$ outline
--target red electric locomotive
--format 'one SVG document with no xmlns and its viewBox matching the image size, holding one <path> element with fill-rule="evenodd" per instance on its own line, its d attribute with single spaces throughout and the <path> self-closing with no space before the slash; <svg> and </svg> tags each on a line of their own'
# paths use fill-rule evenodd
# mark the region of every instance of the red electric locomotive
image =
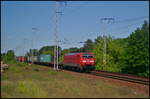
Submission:
<svg viewBox="0 0 150 99">
<path fill-rule="evenodd" d="M 95 61 L 94 54 L 92 53 L 85 52 L 81 52 L 79 53 L 71 53 L 65 54 L 64 59 L 64 63 L 62 64 L 66 67 L 74 68 L 79 70 L 82 71 L 86 71 L 87 70 L 88 71 L 96 69 L 95 68 L 94 63 L 95 65 Z"/>
</svg>

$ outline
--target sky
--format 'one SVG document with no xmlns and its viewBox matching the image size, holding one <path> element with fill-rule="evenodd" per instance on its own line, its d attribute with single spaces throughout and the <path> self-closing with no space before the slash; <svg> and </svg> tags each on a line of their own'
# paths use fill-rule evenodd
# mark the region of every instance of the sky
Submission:
<svg viewBox="0 0 150 99">
<path fill-rule="evenodd" d="M 51 45 L 55 45 L 55 38 L 54 34 L 56 29 L 57 31 L 59 41 L 64 41 L 68 43 L 58 43 L 63 49 L 73 47 L 82 47 L 84 43 L 78 43 L 83 42 L 89 39 L 93 40 L 98 36 L 106 35 L 110 35 L 115 38 L 124 38 L 129 36 L 136 28 L 141 26 L 145 20 L 149 20 L 149 6 L 148 1 L 69 1 L 65 2 L 57 3 L 58 12 L 63 12 L 61 13 L 57 13 L 57 18 L 56 17 L 56 1 L 1 1 L 1 53 L 6 52 L 9 50 L 14 50 L 17 56 L 24 55 L 30 49 L 39 49 L 44 46 Z M 114 21 L 101 21 L 102 18 L 114 18 Z M 56 19 L 58 20 L 56 24 Z M 57 29 L 56 27 L 57 24 Z"/>
</svg>

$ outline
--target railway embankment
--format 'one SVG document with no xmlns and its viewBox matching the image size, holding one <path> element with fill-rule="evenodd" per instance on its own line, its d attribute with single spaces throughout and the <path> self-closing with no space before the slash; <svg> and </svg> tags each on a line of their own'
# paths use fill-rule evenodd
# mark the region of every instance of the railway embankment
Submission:
<svg viewBox="0 0 150 99">
<path fill-rule="evenodd" d="M 1 94 L 2 98 L 25 98 L 39 97 L 60 98 L 67 98 L 65 97 L 72 98 L 85 98 L 95 98 L 93 97 L 102 98 L 148 98 L 149 96 L 142 93 L 129 87 L 120 85 L 120 86 L 106 80 L 99 79 L 99 78 L 92 75 L 88 75 L 83 73 L 77 73 L 75 74 L 74 72 L 61 70 L 62 71 L 55 71 L 51 68 L 43 66 L 30 64 L 32 65 L 25 64 L 23 65 L 17 64 L 11 64 L 11 65 L 8 70 L 1 74 Z"/>
</svg>

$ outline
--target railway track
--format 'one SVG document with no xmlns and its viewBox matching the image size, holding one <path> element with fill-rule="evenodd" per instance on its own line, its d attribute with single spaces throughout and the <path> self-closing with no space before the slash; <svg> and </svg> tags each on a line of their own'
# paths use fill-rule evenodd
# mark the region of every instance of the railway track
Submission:
<svg viewBox="0 0 150 99">
<path fill-rule="evenodd" d="M 147 85 L 149 85 L 149 78 L 138 76 L 127 74 L 118 73 L 103 71 L 92 71 L 88 73 L 87 74 L 99 76 L 109 78 L 120 80 L 131 82 L 136 83 Z M 41 65 L 47 65 L 47 66 L 53 67 L 51 63 L 51 65 L 51 66 L 50 65 L 50 64 L 38 64 Z M 68 72 L 68 69 L 67 70 Z"/>
<path fill-rule="evenodd" d="M 149 78 L 136 76 L 130 75 L 128 74 L 116 73 L 104 71 L 92 71 L 89 73 L 93 75 L 100 76 L 109 78 L 118 79 L 116 80 L 121 80 L 131 82 L 142 84 L 147 85 L 149 85 Z"/>
</svg>

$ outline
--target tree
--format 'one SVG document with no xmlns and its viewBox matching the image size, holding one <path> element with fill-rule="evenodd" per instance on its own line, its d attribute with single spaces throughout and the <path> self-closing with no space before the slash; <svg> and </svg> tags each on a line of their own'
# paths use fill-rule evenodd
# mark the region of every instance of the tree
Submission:
<svg viewBox="0 0 150 99">
<path fill-rule="evenodd" d="M 36 49 L 30 49 L 29 52 L 26 53 L 25 56 L 33 56 L 31 55 L 35 56 L 38 56 L 40 54 L 38 50 Z"/>
<path fill-rule="evenodd" d="M 109 71 L 126 73 L 140 75 L 145 76 L 149 76 L 149 25 L 147 21 L 145 21 L 141 28 L 137 28 L 129 37 L 120 39 L 113 39 L 113 38 L 109 36 L 106 38 L 107 50 L 107 57 L 106 55 L 107 62 L 106 66 L 104 66 L 102 61 L 103 59 L 103 52 L 104 38 L 100 36 L 95 39 L 93 51 L 95 55 L 96 61 L 96 69 L 104 70 Z"/>
<path fill-rule="evenodd" d="M 103 61 L 102 63 L 103 57 L 103 45 L 104 41 L 103 43 L 103 37 L 99 36 L 95 39 L 95 41 L 93 47 L 94 51 L 93 49 L 93 52 L 95 56 L 96 61 L 95 65 L 97 70 L 103 70 Z"/>
<path fill-rule="evenodd" d="M 108 55 L 107 60 L 107 67 L 106 67 L 108 71 L 117 72 L 121 72 L 122 69 L 124 65 L 124 59 L 125 51 L 125 47 L 124 40 L 122 39 L 115 39 L 113 40 L 108 44 L 107 55 L 108 53 L 107 57 Z"/>
<path fill-rule="evenodd" d="M 8 50 L 4 57 L 3 58 L 3 59 L 5 62 L 10 61 L 14 61 L 15 59 L 15 54 L 13 50 Z"/>
<path fill-rule="evenodd" d="M 39 52 L 40 54 L 45 51 L 52 50 L 50 51 L 54 51 L 54 46 L 45 46 L 43 47 L 39 50 Z M 60 50 L 60 47 L 59 48 Z"/>
<path fill-rule="evenodd" d="M 76 47 L 72 47 L 74 48 L 69 48 L 69 52 L 71 53 L 75 52 L 79 52 L 79 49 Z"/>
<path fill-rule="evenodd" d="M 92 40 L 88 39 L 87 42 L 86 40 L 82 50 L 85 52 L 92 52 L 93 48 L 93 44 Z"/>
<path fill-rule="evenodd" d="M 4 58 L 6 55 L 6 53 L 1 53 L 1 60 L 4 60 Z"/>
<path fill-rule="evenodd" d="M 125 66 L 126 65 L 122 70 L 122 72 L 134 74 L 146 76 L 150 75 L 149 74 L 149 27 L 148 22 L 145 21 L 141 29 L 139 28 L 138 28 L 126 39 L 127 41 L 127 45 L 125 57 L 126 57 L 125 62 L 126 62 Z"/>
</svg>

